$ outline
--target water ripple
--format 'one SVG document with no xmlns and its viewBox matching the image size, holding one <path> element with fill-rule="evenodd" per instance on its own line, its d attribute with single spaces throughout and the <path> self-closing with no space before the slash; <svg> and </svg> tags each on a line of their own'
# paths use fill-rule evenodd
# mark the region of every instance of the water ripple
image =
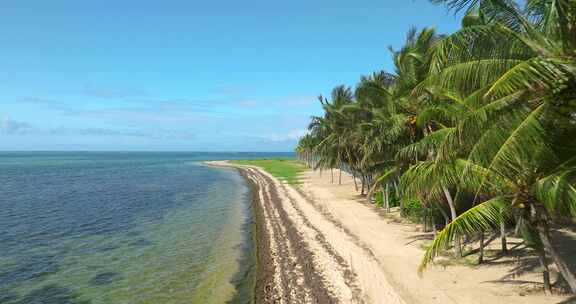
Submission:
<svg viewBox="0 0 576 304">
<path fill-rule="evenodd" d="M 125 303 L 154 302 L 189 303 L 207 281 L 217 280 L 222 288 L 221 297 L 234 290 L 234 286 L 228 286 L 242 248 L 243 238 L 242 225 L 247 215 L 239 204 L 244 201 L 245 184 L 235 172 L 201 166 L 181 156 L 148 157 L 124 155 L 51 155 L 40 157 L 12 155 L 12 161 L 0 152 L 0 292 L 0 303 L 14 304 L 87 303 Z"/>
</svg>

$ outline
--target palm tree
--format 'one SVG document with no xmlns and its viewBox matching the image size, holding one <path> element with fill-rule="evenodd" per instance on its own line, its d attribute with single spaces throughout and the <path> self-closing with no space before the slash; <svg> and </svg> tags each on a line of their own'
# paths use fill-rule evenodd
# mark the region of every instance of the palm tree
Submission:
<svg viewBox="0 0 576 304">
<path fill-rule="evenodd" d="M 362 77 L 353 95 L 351 89 L 343 86 L 334 89 L 330 100 L 320 97 L 325 115 L 312 118 L 308 134 L 300 141 L 298 152 L 316 168 L 348 167 L 354 175 L 362 176 L 362 193 L 369 187 L 368 200 L 374 191 L 401 193 L 404 201 L 416 196 L 426 208 L 450 213 L 445 226 L 436 236 L 424 256 L 420 271 L 451 243 L 459 256 L 459 240 L 462 235 L 480 236 L 482 248 L 484 233 L 489 230 L 500 231 L 504 252 L 506 248 L 506 224 L 514 220 L 524 233 L 525 241 L 537 251 L 546 288 L 550 286 L 546 257 L 548 253 L 572 291 L 576 293 L 576 277 L 559 254 L 550 232 L 551 225 L 559 225 L 576 216 L 576 109 L 576 3 L 572 0 L 527 0 L 522 9 L 513 0 L 431 0 L 455 10 L 466 12 L 460 30 L 448 36 L 440 36 L 432 29 L 410 30 L 404 46 L 399 50 L 392 50 L 395 67 L 394 74 L 382 72 Z"/>
<path fill-rule="evenodd" d="M 466 157 L 453 160 L 453 167 L 465 177 L 459 178 L 446 174 L 443 178 L 476 193 L 476 206 L 462 214 L 440 232 L 427 251 L 422 264 L 421 270 L 455 234 L 476 233 L 499 225 L 513 214 L 520 214 L 526 224 L 537 233 L 544 249 L 550 254 L 558 269 L 570 286 L 572 292 L 576 292 L 576 276 L 569 269 L 552 242 L 549 227 L 556 216 L 576 215 L 576 191 L 574 187 L 574 158 L 565 151 L 576 151 L 566 140 L 568 134 L 575 135 L 574 102 L 576 95 L 575 17 L 576 7 L 568 1 L 527 1 L 526 11 L 522 12 L 510 1 L 480 1 L 478 6 L 471 6 L 479 1 L 446 1 L 452 8 L 478 11 L 479 22 L 464 28 L 440 42 L 434 51 L 430 75 L 415 92 L 423 92 L 425 87 L 435 85 L 441 88 L 454 90 L 477 97 L 471 99 L 482 105 L 456 127 L 457 147 L 471 147 Z"/>
</svg>

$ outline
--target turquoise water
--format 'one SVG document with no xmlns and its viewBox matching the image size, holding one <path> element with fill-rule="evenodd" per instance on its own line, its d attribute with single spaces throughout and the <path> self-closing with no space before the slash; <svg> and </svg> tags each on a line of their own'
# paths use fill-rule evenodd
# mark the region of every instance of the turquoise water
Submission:
<svg viewBox="0 0 576 304">
<path fill-rule="evenodd" d="M 199 161 L 211 159 L 239 159 L 284 156 L 288 154 L 219 153 L 42 153 L 0 152 L 0 303 L 20 304 L 41 303 L 201 303 L 248 302 L 250 298 L 250 274 L 254 262 L 251 249 L 251 222 L 248 189 L 240 175 L 233 170 L 203 166 Z"/>
</svg>

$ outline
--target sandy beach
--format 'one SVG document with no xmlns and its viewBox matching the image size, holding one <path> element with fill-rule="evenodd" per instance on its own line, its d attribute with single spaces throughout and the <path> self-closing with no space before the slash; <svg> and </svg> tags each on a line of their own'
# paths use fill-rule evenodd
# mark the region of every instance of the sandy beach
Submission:
<svg viewBox="0 0 576 304">
<path fill-rule="evenodd" d="M 293 186 L 282 182 L 261 169 L 249 166 L 236 166 L 251 185 L 257 225 L 256 231 L 258 259 L 256 287 L 256 303 L 509 303 L 570 303 L 567 297 L 558 295 L 548 296 L 536 291 L 541 280 L 537 272 L 518 273 L 511 276 L 514 271 L 514 263 L 497 263 L 481 267 L 461 266 L 432 266 L 423 276 L 419 276 L 416 270 L 423 253 L 422 243 L 431 236 L 421 232 L 418 225 L 401 222 L 392 215 L 383 216 L 379 210 L 366 203 L 355 191 L 351 176 L 344 173 L 341 185 L 331 183 L 329 172 L 305 171 L 301 185 Z M 232 166 L 226 162 L 210 162 L 211 165 Z"/>
</svg>

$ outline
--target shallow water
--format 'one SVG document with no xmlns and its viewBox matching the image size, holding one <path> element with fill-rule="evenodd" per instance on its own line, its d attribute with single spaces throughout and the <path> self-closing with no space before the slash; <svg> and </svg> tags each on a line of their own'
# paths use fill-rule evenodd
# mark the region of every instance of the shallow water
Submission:
<svg viewBox="0 0 576 304">
<path fill-rule="evenodd" d="M 251 220 L 247 187 L 239 174 L 233 170 L 203 166 L 197 161 L 209 159 L 252 158 L 278 155 L 256 154 L 164 153 L 0 153 L 0 303 L 223 303 L 233 298 L 240 302 L 249 301 L 249 284 L 252 259 L 250 239 Z"/>
</svg>

